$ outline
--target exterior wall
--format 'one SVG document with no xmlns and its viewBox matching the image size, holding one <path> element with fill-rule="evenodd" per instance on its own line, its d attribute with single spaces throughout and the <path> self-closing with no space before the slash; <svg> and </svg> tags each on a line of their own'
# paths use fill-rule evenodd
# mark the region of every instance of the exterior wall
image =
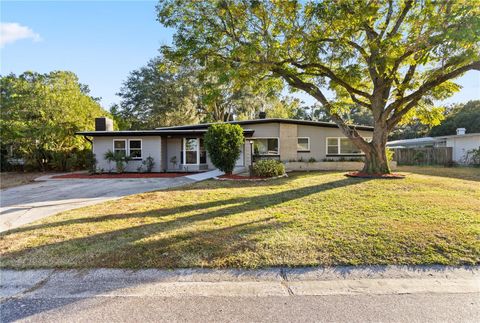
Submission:
<svg viewBox="0 0 480 323">
<path fill-rule="evenodd" d="M 297 145 L 298 129 L 298 125 L 293 124 L 279 123 L 280 143 L 280 160 L 284 161 L 293 160 L 297 160 Z"/>
<path fill-rule="evenodd" d="M 327 150 L 326 143 L 327 137 L 345 137 L 339 128 L 335 128 L 290 124 L 273 122 L 264 124 L 242 125 L 246 129 L 252 129 L 255 131 L 252 137 L 253 139 L 266 137 L 273 138 L 279 138 L 280 159 L 283 161 L 303 160 L 308 161 L 311 157 L 317 161 L 321 161 L 327 157 Z M 297 152 L 297 137 L 310 137 L 310 151 L 306 152 Z M 250 147 L 247 139 L 245 150 L 245 166 L 250 165 Z M 371 137 L 372 131 L 358 131 L 362 136 Z"/>
<path fill-rule="evenodd" d="M 476 136 L 456 137 L 447 138 L 446 147 L 452 147 L 453 151 L 452 155 L 454 161 L 462 164 L 465 160 L 465 155 L 469 150 L 476 149 L 480 148 L 480 135 Z"/>
<path fill-rule="evenodd" d="M 328 137 L 345 137 L 341 130 L 337 128 L 318 127 L 314 126 L 302 125 L 298 125 L 298 137 L 310 137 L 310 152 L 298 152 L 297 159 L 302 159 L 306 161 L 313 157 L 316 161 L 321 161 L 325 158 L 327 158 L 327 144 L 326 142 Z M 360 135 L 367 137 L 372 137 L 372 132 L 368 131 L 359 131 Z"/>
<path fill-rule="evenodd" d="M 182 142 L 182 138 L 168 138 L 166 141 L 166 147 L 165 149 L 167 153 L 166 156 L 167 165 L 165 168 L 168 170 L 181 170 L 181 166 L 180 164 L 181 158 Z M 175 166 L 171 161 L 171 160 L 175 155 L 176 156 L 176 160 L 177 162 Z"/>
<path fill-rule="evenodd" d="M 161 146 L 161 136 L 145 136 L 143 137 L 94 137 L 93 142 L 93 153 L 95 154 L 97 161 L 97 169 L 102 169 L 106 172 L 111 171 L 115 171 L 115 163 L 108 163 L 104 158 L 104 154 L 109 150 L 113 150 L 113 139 L 120 139 L 140 139 L 142 140 L 142 160 L 134 160 L 128 162 L 126 169 L 127 172 L 137 172 L 137 168 L 142 165 L 142 161 L 143 160 L 150 156 L 153 157 L 155 164 L 152 172 L 160 172 L 162 169 Z"/>
</svg>

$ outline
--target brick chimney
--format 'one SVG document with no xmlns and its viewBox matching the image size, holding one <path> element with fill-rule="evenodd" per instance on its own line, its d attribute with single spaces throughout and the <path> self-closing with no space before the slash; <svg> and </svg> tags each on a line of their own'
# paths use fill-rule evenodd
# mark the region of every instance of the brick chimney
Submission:
<svg viewBox="0 0 480 323">
<path fill-rule="evenodd" d="M 98 117 L 100 118 L 95 118 L 95 131 L 113 131 L 113 120 L 109 118 L 105 117 Z"/>
</svg>

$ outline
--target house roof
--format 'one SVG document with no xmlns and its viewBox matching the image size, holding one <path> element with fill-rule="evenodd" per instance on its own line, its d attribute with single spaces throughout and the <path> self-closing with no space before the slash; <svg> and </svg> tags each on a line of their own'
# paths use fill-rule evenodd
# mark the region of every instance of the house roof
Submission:
<svg viewBox="0 0 480 323">
<path fill-rule="evenodd" d="M 162 129 L 146 130 L 138 130 L 116 131 L 84 131 L 76 132 L 77 135 L 90 136 L 96 137 L 117 136 L 157 136 L 162 135 L 166 136 L 185 135 L 194 135 L 203 134 L 209 129 L 176 129 L 160 128 Z M 244 136 L 249 137 L 253 136 L 254 130 L 252 129 L 244 129 Z"/>
<path fill-rule="evenodd" d="M 170 135 L 179 135 L 202 134 L 206 132 L 209 126 L 216 123 L 205 123 L 203 124 L 188 125 L 156 128 L 152 130 L 136 130 L 114 131 L 84 131 L 76 132 L 77 135 L 92 136 L 147 136 Z M 335 123 L 318 121 L 275 118 L 267 118 L 265 119 L 259 119 L 239 121 L 230 121 L 225 123 L 244 125 L 249 125 L 269 123 L 281 123 L 305 125 L 318 127 L 339 128 Z M 373 131 L 373 127 L 362 125 L 350 125 L 350 127 L 360 130 Z M 252 136 L 254 131 L 253 129 L 244 129 L 244 135 L 247 137 Z"/>
<path fill-rule="evenodd" d="M 294 124 L 314 126 L 321 127 L 338 128 L 338 125 L 332 122 L 328 122 L 305 120 L 288 119 L 278 118 L 267 118 L 263 119 L 258 119 L 239 121 L 230 121 L 225 123 L 244 125 L 248 125 L 268 123 L 281 123 Z M 157 130 L 172 129 L 200 129 L 207 128 L 211 125 L 216 123 L 205 123 L 203 124 L 188 125 L 180 126 L 166 127 L 156 128 Z M 373 131 L 373 127 L 364 125 L 350 125 L 350 127 L 355 128 L 361 130 Z"/>
<path fill-rule="evenodd" d="M 394 146 L 413 145 L 428 144 L 432 143 L 433 144 L 437 139 L 433 137 L 424 137 L 422 138 L 418 138 L 408 139 L 398 140 L 387 142 L 387 146 Z"/>
<path fill-rule="evenodd" d="M 459 138 L 480 136 L 480 133 L 467 133 L 469 134 L 457 135 L 442 136 L 434 137 L 427 137 L 408 139 L 399 140 L 391 141 L 387 142 L 387 146 L 391 147 L 408 146 L 418 145 L 425 144 L 432 144 L 438 141 L 448 138 Z"/>
</svg>

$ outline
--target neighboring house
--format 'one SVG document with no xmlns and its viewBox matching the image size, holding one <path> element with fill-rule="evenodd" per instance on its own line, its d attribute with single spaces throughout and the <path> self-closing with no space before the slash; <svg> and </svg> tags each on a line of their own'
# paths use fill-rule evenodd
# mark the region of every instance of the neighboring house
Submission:
<svg viewBox="0 0 480 323">
<path fill-rule="evenodd" d="M 409 139 L 392 141 L 387 143 L 387 147 L 392 148 L 414 148 L 437 147 L 452 147 L 452 160 L 459 163 L 465 163 L 467 152 L 473 149 L 480 149 L 480 133 L 466 133 L 464 128 L 458 128 L 456 135 L 433 137 L 428 137 Z"/>
<path fill-rule="evenodd" d="M 129 131 L 113 131 L 111 120 L 107 118 L 96 118 L 96 131 L 85 131 L 76 133 L 87 137 L 93 137 L 93 152 L 96 156 L 98 163 L 97 168 L 106 171 L 113 169 L 114 165 L 109 164 L 103 157 L 108 150 L 118 151 L 130 156 L 134 159 L 127 164 L 127 171 L 136 171 L 143 160 L 150 156 L 154 159 L 155 165 L 153 171 L 157 172 L 166 171 L 170 172 L 179 171 L 195 172 L 215 168 L 212 164 L 203 144 L 203 137 L 210 124 L 204 124 L 159 128 L 151 130 Z M 359 157 L 363 155 L 341 132 L 335 123 L 285 119 L 256 119 L 245 121 L 233 121 L 228 123 L 240 125 L 244 129 L 245 143 L 242 147 L 240 157 L 237 162 L 237 166 L 248 166 L 251 162 L 251 156 L 274 158 L 284 161 L 312 160 L 321 161 L 326 158 Z M 374 127 L 364 126 L 355 126 L 361 135 L 367 138 L 371 137 Z"/>
</svg>

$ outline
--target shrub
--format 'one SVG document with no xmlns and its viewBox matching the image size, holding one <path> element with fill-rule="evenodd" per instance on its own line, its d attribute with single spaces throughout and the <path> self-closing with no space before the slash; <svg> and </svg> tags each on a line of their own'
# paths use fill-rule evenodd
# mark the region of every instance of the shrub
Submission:
<svg viewBox="0 0 480 323">
<path fill-rule="evenodd" d="M 149 156 L 144 160 L 142 161 L 142 165 L 146 167 L 146 172 L 151 173 L 155 164 L 154 159 L 153 157 Z"/>
<path fill-rule="evenodd" d="M 467 151 L 466 158 L 466 163 L 475 167 L 480 167 L 480 146 L 478 149 L 474 149 Z"/>
<path fill-rule="evenodd" d="M 119 152 L 113 152 L 109 150 L 105 153 L 104 157 L 109 163 L 111 162 L 115 162 L 116 170 L 117 173 L 122 173 L 125 171 L 126 165 L 131 159 L 131 157 L 123 154 Z"/>
<path fill-rule="evenodd" d="M 388 162 L 391 162 L 393 159 L 394 155 L 394 151 L 392 149 L 388 148 L 386 148 L 386 157 Z"/>
<path fill-rule="evenodd" d="M 207 151 L 214 166 L 220 170 L 228 174 L 232 172 L 235 166 L 235 164 L 241 153 L 241 146 L 244 142 L 243 129 L 238 125 L 221 123 L 219 124 L 214 124 L 209 127 L 204 137 L 205 146 Z"/>
<path fill-rule="evenodd" d="M 267 159 L 265 160 L 261 160 L 255 163 L 253 167 L 253 169 L 254 175 L 264 177 L 269 177 L 280 176 L 285 174 L 285 168 L 284 164 L 279 161 L 271 159 Z"/>
<path fill-rule="evenodd" d="M 308 161 L 309 163 L 313 163 L 317 161 L 316 160 L 314 157 L 310 157 Z"/>
</svg>

